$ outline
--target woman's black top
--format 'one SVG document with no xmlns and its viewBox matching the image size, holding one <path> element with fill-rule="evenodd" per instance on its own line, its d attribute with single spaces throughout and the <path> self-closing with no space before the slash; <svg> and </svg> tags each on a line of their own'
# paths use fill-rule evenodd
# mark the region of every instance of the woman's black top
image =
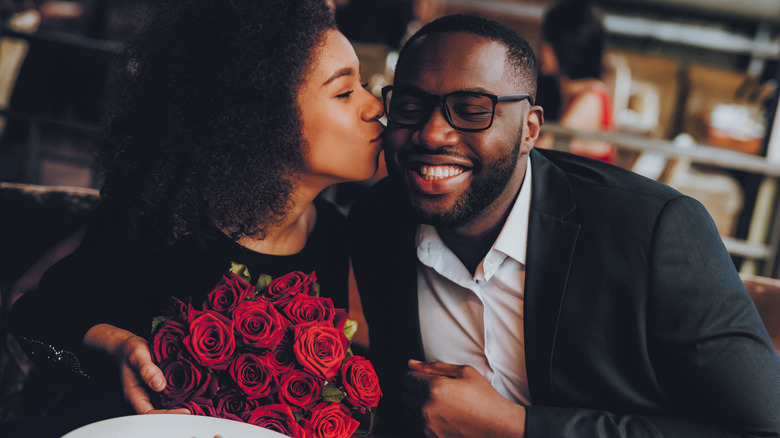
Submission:
<svg viewBox="0 0 780 438">
<path fill-rule="evenodd" d="M 100 323 L 107 323 L 130 331 L 142 337 L 150 337 L 152 319 L 169 305 L 172 295 L 184 300 L 191 299 L 194 307 L 199 308 L 208 293 L 228 271 L 231 261 L 246 265 L 254 281 L 262 273 L 275 278 L 292 271 L 315 272 L 322 296 L 331 297 L 336 308 L 348 308 L 348 257 L 345 241 L 345 219 L 334 205 L 322 200 L 316 200 L 317 220 L 304 248 L 298 254 L 281 256 L 257 253 L 237 244 L 215 228 L 198 237 L 172 245 L 156 245 L 128 239 L 116 229 L 123 221 L 108 202 L 97 208 L 89 221 L 84 241 L 76 251 L 53 266 L 43 275 L 38 288 L 22 296 L 11 310 L 9 329 L 35 361 L 58 364 L 89 377 L 76 379 L 76 387 L 67 398 L 90 396 L 91 400 L 71 400 L 67 403 L 83 405 L 65 407 L 70 412 L 63 417 L 78 417 L 83 420 L 66 426 L 71 427 L 102 418 L 90 412 L 118 402 L 104 417 L 133 413 L 131 408 L 124 404 L 116 364 L 104 355 L 87 350 L 82 341 L 88 329 Z M 86 394 L 76 395 L 83 385 L 94 388 Z M 99 395 L 88 393 L 96 391 L 105 392 Z"/>
</svg>

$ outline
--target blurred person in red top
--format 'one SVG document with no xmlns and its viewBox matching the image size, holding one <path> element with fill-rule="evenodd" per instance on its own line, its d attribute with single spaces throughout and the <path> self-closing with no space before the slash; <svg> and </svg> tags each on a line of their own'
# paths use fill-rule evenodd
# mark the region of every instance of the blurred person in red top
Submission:
<svg viewBox="0 0 780 438">
<path fill-rule="evenodd" d="M 540 74 L 554 77 L 560 94 L 560 116 L 557 123 L 569 128 L 585 131 L 608 131 L 613 129 L 612 111 L 609 93 L 602 79 L 603 55 L 605 44 L 605 32 L 601 19 L 588 1 L 563 0 L 552 6 L 544 16 L 539 54 Z M 614 163 L 616 156 L 615 147 L 608 143 L 574 138 L 570 145 L 570 151 L 582 155 Z M 552 147 L 552 138 L 546 135 L 536 147 L 548 148 Z M 547 119 L 551 120 L 550 114 L 546 113 Z M 540 89 L 540 95 L 546 92 Z"/>
</svg>

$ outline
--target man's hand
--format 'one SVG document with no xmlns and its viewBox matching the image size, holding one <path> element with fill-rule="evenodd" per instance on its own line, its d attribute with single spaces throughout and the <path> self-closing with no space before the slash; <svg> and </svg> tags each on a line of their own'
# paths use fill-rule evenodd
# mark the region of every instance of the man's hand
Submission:
<svg viewBox="0 0 780 438">
<path fill-rule="evenodd" d="M 409 370 L 406 376 L 405 389 L 406 404 L 421 412 L 425 435 L 432 437 L 481 437 L 485 436 L 498 437 L 524 437 L 525 427 L 525 408 L 508 400 L 495 390 L 490 383 L 472 367 L 442 363 L 425 363 L 414 360 L 409 360 Z"/>
<path fill-rule="evenodd" d="M 85 336 L 84 341 L 87 346 L 102 350 L 113 356 L 120 366 L 120 375 L 125 398 L 139 414 L 171 413 L 176 414 L 190 414 L 188 409 L 155 409 L 151 401 L 149 389 L 158 392 L 164 390 L 166 383 L 163 373 L 152 361 L 149 347 L 146 340 L 126 330 L 107 324 L 100 324 L 91 328 Z"/>
</svg>

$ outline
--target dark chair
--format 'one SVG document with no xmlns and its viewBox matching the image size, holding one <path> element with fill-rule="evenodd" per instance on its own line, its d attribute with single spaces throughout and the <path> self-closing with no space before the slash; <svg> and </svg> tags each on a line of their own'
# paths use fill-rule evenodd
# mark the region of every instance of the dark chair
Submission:
<svg viewBox="0 0 780 438">
<path fill-rule="evenodd" d="M 67 388 L 67 383 L 50 373 L 36 373 L 31 361 L 25 355 L 14 338 L 7 333 L 4 323 L 12 302 L 12 293 L 17 295 L 21 291 L 13 288 L 14 283 L 44 255 L 49 249 L 81 227 L 87 215 L 99 202 L 99 194 L 95 189 L 84 188 L 7 183 L 0 183 L 0 428 L 3 434 L 15 432 L 10 436 L 24 436 L 24 425 L 36 421 L 59 397 Z"/>
<path fill-rule="evenodd" d="M 778 352 L 780 352 L 780 280 L 773 278 L 753 275 L 741 274 L 743 282 L 752 298 L 760 316 Z"/>
</svg>

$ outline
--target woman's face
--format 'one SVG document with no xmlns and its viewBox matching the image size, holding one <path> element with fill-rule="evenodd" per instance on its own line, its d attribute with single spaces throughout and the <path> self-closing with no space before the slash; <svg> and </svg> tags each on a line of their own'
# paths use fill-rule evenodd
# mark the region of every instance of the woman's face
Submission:
<svg viewBox="0 0 780 438">
<path fill-rule="evenodd" d="M 309 144 L 305 151 L 305 169 L 302 176 L 304 181 L 323 187 L 339 182 L 365 180 L 373 176 L 377 169 L 379 153 L 382 147 L 382 126 L 378 119 L 383 115 L 383 104 L 369 92 L 362 87 L 359 72 L 359 61 L 349 41 L 338 30 L 329 30 L 324 37 L 324 43 L 309 75 L 298 94 L 298 102 L 301 113 L 303 138 Z"/>
</svg>

